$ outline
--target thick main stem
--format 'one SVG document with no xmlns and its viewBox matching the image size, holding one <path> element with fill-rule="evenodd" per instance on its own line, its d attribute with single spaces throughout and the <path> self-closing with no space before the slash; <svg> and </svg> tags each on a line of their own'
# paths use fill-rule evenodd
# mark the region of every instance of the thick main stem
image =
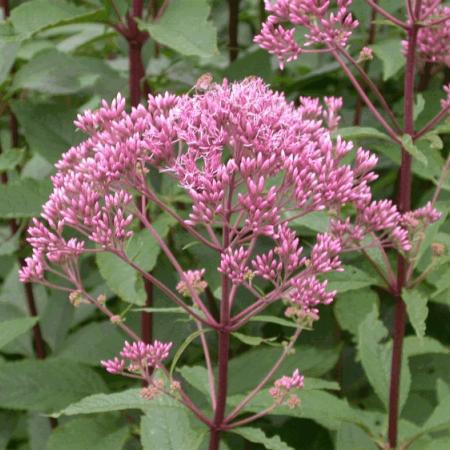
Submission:
<svg viewBox="0 0 450 450">
<path fill-rule="evenodd" d="M 230 321 L 230 306 L 231 302 L 230 295 L 230 280 L 224 273 L 221 278 L 221 284 L 222 290 L 220 310 L 220 323 L 221 327 L 218 331 L 219 336 L 218 343 L 218 379 L 216 408 L 214 416 L 213 425 L 210 430 L 210 435 L 209 450 L 218 450 L 220 445 L 220 434 L 224 424 L 226 404 L 228 389 L 228 367 L 230 340 L 230 333 L 229 329 Z M 229 228 L 226 224 L 223 228 L 223 248 L 225 249 L 229 246 L 230 236 Z"/>
<path fill-rule="evenodd" d="M 406 315 L 406 307 L 401 295 L 407 281 L 406 277 L 408 266 L 407 262 L 403 256 L 399 255 L 398 264 L 397 283 L 395 301 L 395 314 L 393 336 L 393 345 L 390 382 L 388 438 L 390 449 L 396 448 L 398 431 L 399 399 L 402 355 Z M 408 29 L 408 47 L 404 85 L 404 133 L 414 136 L 414 118 L 413 114 L 414 100 L 414 88 L 416 57 L 416 47 L 418 28 L 416 23 L 411 23 Z M 411 190 L 412 184 L 411 155 L 402 147 L 401 164 L 399 178 L 397 204 L 401 214 L 411 209 Z M 416 12 L 420 11 L 420 0 L 416 4 Z"/>
</svg>

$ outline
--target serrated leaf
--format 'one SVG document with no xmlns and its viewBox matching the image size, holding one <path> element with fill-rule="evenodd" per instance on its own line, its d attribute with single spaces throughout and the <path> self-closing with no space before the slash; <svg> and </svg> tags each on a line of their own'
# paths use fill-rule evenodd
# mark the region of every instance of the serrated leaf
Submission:
<svg viewBox="0 0 450 450">
<path fill-rule="evenodd" d="M 207 57 L 218 53 L 217 44 L 217 32 L 214 26 L 208 19 L 210 11 L 210 6 L 206 0 L 191 0 L 187 2 L 183 0 L 175 0 L 170 2 L 162 16 L 157 22 L 151 23 L 140 21 L 139 25 L 142 30 L 148 31 L 153 39 L 166 46 L 171 48 L 184 55 L 189 56 L 200 56 Z"/>
<path fill-rule="evenodd" d="M 336 450 L 377 450 L 378 448 L 370 436 L 359 427 L 353 424 L 343 422 L 337 433 Z"/>
<path fill-rule="evenodd" d="M 0 153 L 0 172 L 14 169 L 17 165 L 21 163 L 25 154 L 25 149 L 20 148 L 13 148 L 7 150 Z"/>
<path fill-rule="evenodd" d="M 276 337 L 270 338 L 265 338 L 258 336 L 252 336 L 246 335 L 242 333 L 237 332 L 233 332 L 232 335 L 234 337 L 243 343 L 250 346 L 259 346 L 264 343 L 268 343 L 272 342 L 276 340 Z"/>
<path fill-rule="evenodd" d="M 23 318 L 8 320 L 0 322 L 0 349 L 5 345 L 14 340 L 18 337 L 27 332 L 37 323 L 38 319 L 37 317 L 26 317 Z"/>
<path fill-rule="evenodd" d="M 177 401 L 166 396 L 160 396 L 153 401 L 149 402 L 149 407 L 147 413 L 141 418 L 141 442 L 144 450 L 177 450 L 184 449 L 195 450 L 199 449 L 205 436 L 209 431 L 205 428 L 194 428 L 191 422 L 191 415 L 187 409 Z"/>
<path fill-rule="evenodd" d="M 107 359 L 114 357 L 122 346 L 124 340 L 123 336 L 113 324 L 104 321 L 102 322 L 94 322 L 84 326 L 68 336 L 58 352 L 58 356 L 70 360 L 76 361 L 82 363 L 98 366 L 100 360 Z"/>
<path fill-rule="evenodd" d="M 404 149 L 412 156 L 424 165 L 426 166 L 428 165 L 428 161 L 426 156 L 425 155 L 414 143 L 411 136 L 408 134 L 404 134 L 401 138 L 401 142 L 403 146 Z"/>
<path fill-rule="evenodd" d="M 275 316 L 267 315 L 258 315 L 253 317 L 248 321 L 250 322 L 254 322 L 271 323 L 291 328 L 297 328 L 298 326 L 295 322 Z"/>
<path fill-rule="evenodd" d="M 33 103 L 29 101 L 18 101 L 11 102 L 13 111 L 23 129 L 24 135 L 32 151 L 36 152 L 43 156 L 47 161 L 53 164 L 60 158 L 61 154 L 83 139 L 82 133 L 76 133 L 73 121 L 76 117 L 77 110 L 65 106 L 61 103 Z"/>
<path fill-rule="evenodd" d="M 98 15 L 100 10 L 90 10 L 62 0 L 34 0 L 23 3 L 11 11 L 10 20 L 16 32 L 22 35 L 23 38 L 29 37 L 40 31 L 50 27 L 80 21 L 93 19 Z"/>
<path fill-rule="evenodd" d="M 121 450 L 129 436 L 128 426 L 121 420 L 115 417 L 107 416 L 91 418 L 84 417 L 74 419 L 59 426 L 52 432 L 45 450 Z"/>
<path fill-rule="evenodd" d="M 376 56 L 382 61 L 383 65 L 383 80 L 386 81 L 398 73 L 401 68 L 405 65 L 405 59 L 402 54 L 402 44 L 400 39 L 388 39 L 380 42 L 371 46 Z"/>
<path fill-rule="evenodd" d="M 392 350 L 390 343 L 385 341 L 388 336 L 388 330 L 378 318 L 378 313 L 377 308 L 374 308 L 359 325 L 358 334 L 358 350 L 362 365 L 367 377 L 375 392 L 387 409 L 389 400 L 390 373 Z M 401 371 L 400 394 L 400 412 L 408 396 L 411 381 L 411 377 L 409 367 L 405 358 L 403 357 Z"/>
<path fill-rule="evenodd" d="M 42 204 L 47 200 L 51 190 L 50 180 L 45 180 L 39 181 L 32 179 L 21 179 L 8 184 L 0 186 L 0 218 L 23 218 L 36 216 L 40 214 Z"/>
<path fill-rule="evenodd" d="M 294 450 L 294 449 L 281 440 L 279 436 L 275 436 L 269 437 L 260 429 L 251 427 L 239 427 L 231 430 L 233 433 L 243 437 L 247 440 L 251 442 L 263 445 L 267 450 Z"/>
<path fill-rule="evenodd" d="M 402 297 L 406 305 L 407 313 L 410 321 L 416 333 L 419 338 L 423 338 L 425 336 L 426 326 L 426 319 L 428 315 L 428 308 L 427 306 L 428 298 L 416 289 L 413 290 L 403 289 L 402 293 Z"/>
<path fill-rule="evenodd" d="M 0 85 L 6 80 L 13 65 L 17 54 L 19 50 L 20 44 L 16 42 L 4 42 L 0 41 L 0 55 L 2 56 L 0 60 Z"/>
<path fill-rule="evenodd" d="M 379 304 L 379 299 L 377 294 L 371 289 L 364 289 L 354 290 L 338 294 L 337 298 L 334 303 L 334 312 L 341 328 L 348 331 L 354 335 L 357 335 L 359 323 L 372 311 L 374 307 L 378 308 Z"/>
<path fill-rule="evenodd" d="M 140 394 L 141 389 L 129 389 L 124 391 L 110 394 L 96 394 L 88 396 L 75 403 L 71 404 L 64 409 L 52 415 L 54 417 L 58 417 L 62 415 L 72 416 L 71 415 L 102 413 L 132 409 L 137 409 L 145 411 L 149 405 L 149 401 L 142 398 Z"/>
<path fill-rule="evenodd" d="M 12 409 L 48 412 L 58 410 L 94 392 L 106 391 L 106 387 L 101 377 L 89 367 L 73 362 L 55 358 L 44 360 L 26 360 L 15 362 L 8 362 L 0 365 L 0 386 L 8 387 L 0 389 L 0 407 Z"/>
<path fill-rule="evenodd" d="M 357 290 L 369 286 L 378 284 L 378 280 L 371 275 L 361 270 L 354 266 L 346 265 L 344 267 L 344 271 L 340 272 L 332 272 L 327 276 L 328 282 L 327 290 L 331 291 L 336 290 L 341 293 L 353 290 Z"/>
<path fill-rule="evenodd" d="M 126 302 L 142 306 L 145 304 L 146 296 L 143 279 L 139 272 L 134 269 L 115 255 L 110 253 L 99 253 L 96 257 L 98 267 L 109 288 Z M 126 252 L 128 257 L 141 268 L 146 271 L 151 271 L 155 266 L 160 250 L 158 243 L 150 234 L 146 228 L 135 233 L 131 239 L 126 243 Z M 153 225 L 161 237 L 165 237 L 174 221 L 171 217 L 163 216 L 159 216 L 155 221 Z"/>
</svg>

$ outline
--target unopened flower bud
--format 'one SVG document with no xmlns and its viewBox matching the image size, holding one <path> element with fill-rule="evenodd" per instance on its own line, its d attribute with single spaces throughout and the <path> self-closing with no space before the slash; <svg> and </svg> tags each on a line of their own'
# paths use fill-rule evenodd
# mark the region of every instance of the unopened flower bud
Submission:
<svg viewBox="0 0 450 450">
<path fill-rule="evenodd" d="M 112 315 L 110 319 L 111 323 L 116 324 L 122 323 L 123 321 L 122 317 L 119 315 Z"/>
<path fill-rule="evenodd" d="M 444 244 L 440 243 L 432 243 L 431 246 L 431 248 L 433 256 L 438 257 L 439 257 L 445 254 L 446 250 L 446 248 Z"/>
</svg>

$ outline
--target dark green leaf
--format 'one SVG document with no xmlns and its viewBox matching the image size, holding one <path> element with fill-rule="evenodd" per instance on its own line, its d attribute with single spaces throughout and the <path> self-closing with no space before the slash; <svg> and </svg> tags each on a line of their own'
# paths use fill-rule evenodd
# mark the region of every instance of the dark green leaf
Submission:
<svg viewBox="0 0 450 450">
<path fill-rule="evenodd" d="M 428 308 L 427 306 L 428 298 L 416 289 L 413 290 L 403 289 L 402 293 L 402 297 L 405 303 L 409 319 L 416 333 L 419 338 L 423 338 L 425 336 L 426 326 L 426 321 L 428 314 Z"/>
<path fill-rule="evenodd" d="M 0 349 L 5 345 L 10 342 L 14 340 L 18 337 L 27 332 L 37 323 L 38 319 L 37 317 L 27 317 L 23 318 L 8 320 L 0 322 Z"/>
<path fill-rule="evenodd" d="M 263 445 L 266 449 L 271 450 L 295 450 L 284 442 L 277 436 L 268 437 L 261 429 L 250 427 L 239 427 L 233 429 L 232 432 L 239 435 L 243 437 L 247 440 L 251 442 Z"/>
<path fill-rule="evenodd" d="M 25 154 L 25 149 L 13 148 L 5 151 L 0 154 L 0 172 L 9 170 L 14 169 L 17 165 L 21 163 Z"/>
</svg>

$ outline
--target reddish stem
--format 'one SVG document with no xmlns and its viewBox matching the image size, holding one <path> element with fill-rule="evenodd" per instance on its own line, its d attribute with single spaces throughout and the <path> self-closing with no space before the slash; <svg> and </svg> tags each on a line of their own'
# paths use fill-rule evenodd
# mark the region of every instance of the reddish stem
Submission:
<svg viewBox="0 0 450 450">
<path fill-rule="evenodd" d="M 236 60 L 239 52 L 238 37 L 239 13 L 239 6 L 240 0 L 228 0 L 229 10 L 229 58 L 231 62 Z"/>
<path fill-rule="evenodd" d="M 401 369 L 403 345 L 406 317 L 406 307 L 401 295 L 406 282 L 408 266 L 407 261 L 399 254 L 398 261 L 397 286 L 395 299 L 396 303 L 393 336 L 393 345 L 391 369 L 389 401 L 388 440 L 390 448 L 394 449 L 397 444 Z M 416 57 L 416 48 L 418 28 L 417 24 L 413 22 L 408 29 L 408 51 L 406 57 L 406 67 L 404 85 L 404 133 L 414 136 L 414 118 L 413 114 L 414 100 L 414 88 Z M 401 214 L 411 209 L 411 190 L 412 184 L 411 155 L 402 147 L 401 162 L 399 176 L 397 205 Z M 415 6 L 417 18 L 420 8 L 421 0 L 418 0 Z"/>
</svg>

